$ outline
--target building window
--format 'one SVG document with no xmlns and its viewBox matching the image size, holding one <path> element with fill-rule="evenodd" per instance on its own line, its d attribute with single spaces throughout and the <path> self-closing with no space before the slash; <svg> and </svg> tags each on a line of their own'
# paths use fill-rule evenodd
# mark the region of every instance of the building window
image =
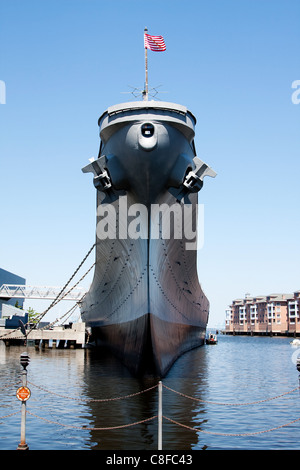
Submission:
<svg viewBox="0 0 300 470">
<path fill-rule="evenodd" d="M 292 319 L 294 324 L 295 321 L 295 317 L 297 316 L 298 310 L 297 302 L 295 301 L 290 301 L 288 305 L 288 309 L 289 317 L 292 323 Z"/>
</svg>

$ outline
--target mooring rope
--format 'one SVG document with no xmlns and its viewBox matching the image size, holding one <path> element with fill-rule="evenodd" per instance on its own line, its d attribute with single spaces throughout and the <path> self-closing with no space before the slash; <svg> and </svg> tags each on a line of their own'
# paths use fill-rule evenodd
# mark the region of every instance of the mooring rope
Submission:
<svg viewBox="0 0 300 470">
<path fill-rule="evenodd" d="M 82 266 L 96 245 L 96 243 L 94 243 L 90 249 L 77 268 L 67 282 L 62 288 L 50 305 L 44 312 L 40 314 L 37 318 L 39 321 L 47 314 L 49 310 L 61 300 L 60 297 L 64 291 L 70 283 Z M 29 334 L 35 327 L 34 325 L 29 331 Z"/>
<path fill-rule="evenodd" d="M 78 272 L 96 245 L 96 243 L 94 243 L 88 252 L 74 272 L 67 282 L 57 295 L 56 297 L 48 307 L 45 311 L 38 315 L 37 319 L 35 320 L 40 321 L 49 311 L 52 308 L 65 298 L 67 294 L 69 294 L 84 278 L 91 270 L 94 267 L 95 263 L 94 263 L 70 290 L 63 294 L 64 291 Z M 6 339 L 20 339 L 22 338 L 10 336 L 15 332 L 20 331 L 20 327 L 16 328 L 16 329 L 8 331 L 0 336 L 0 339 L 4 339 L 8 336 L 10 337 Z M 34 329 L 38 329 L 35 325 L 29 329 L 25 337 L 28 337 L 29 333 Z M 61 320 L 65 316 L 69 313 L 69 311 L 64 314 L 58 319 L 56 319 L 54 323 Z M 76 306 L 80 303 L 85 295 L 85 293 L 79 301 L 77 301 Z M 50 326 L 48 324 L 47 326 L 39 329 L 44 329 Z M 25 327 L 30 323 L 28 321 Z"/>
</svg>

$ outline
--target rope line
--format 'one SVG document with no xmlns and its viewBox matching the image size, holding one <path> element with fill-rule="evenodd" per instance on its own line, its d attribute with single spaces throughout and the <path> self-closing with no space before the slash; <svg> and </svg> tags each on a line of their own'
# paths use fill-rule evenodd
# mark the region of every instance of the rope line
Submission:
<svg viewBox="0 0 300 470">
<path fill-rule="evenodd" d="M 206 434 L 216 435 L 223 436 L 231 437 L 244 436 L 249 436 L 261 434 L 277 430 L 295 423 L 299 421 L 300 421 L 300 418 L 294 420 L 287 423 L 270 429 L 259 431 L 247 433 L 223 433 L 207 431 L 202 430 L 194 427 L 190 427 L 174 420 L 163 415 L 163 418 L 172 423 L 193 431 L 200 432 Z"/>
<path fill-rule="evenodd" d="M 193 397 L 192 397 L 181 392 L 175 390 L 163 384 L 162 385 L 163 387 L 177 394 L 195 401 L 212 404 L 218 405 L 229 406 L 246 406 L 253 405 L 269 401 L 274 400 L 299 390 L 299 387 L 293 389 L 280 395 L 253 402 L 245 403 L 226 403 L 210 401 L 207 401 Z"/>
<path fill-rule="evenodd" d="M 68 425 L 53 421 L 47 419 L 39 416 L 26 410 L 26 413 L 37 418 L 38 418 L 51 424 L 55 424 L 61 426 L 70 428 L 74 429 L 85 430 L 95 431 L 112 430 L 125 428 L 130 427 L 150 421 L 158 417 L 157 416 L 157 415 L 135 422 L 123 425 L 108 427 L 94 427 L 78 426 Z"/>
</svg>

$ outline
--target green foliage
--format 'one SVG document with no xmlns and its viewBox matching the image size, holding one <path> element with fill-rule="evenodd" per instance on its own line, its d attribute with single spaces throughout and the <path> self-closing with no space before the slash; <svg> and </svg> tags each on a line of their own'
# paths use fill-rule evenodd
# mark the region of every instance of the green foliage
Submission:
<svg viewBox="0 0 300 470">
<path fill-rule="evenodd" d="M 34 309 L 33 310 L 30 306 L 27 311 L 28 313 L 28 319 L 29 323 L 38 323 L 38 319 L 39 313 L 37 313 Z"/>
</svg>

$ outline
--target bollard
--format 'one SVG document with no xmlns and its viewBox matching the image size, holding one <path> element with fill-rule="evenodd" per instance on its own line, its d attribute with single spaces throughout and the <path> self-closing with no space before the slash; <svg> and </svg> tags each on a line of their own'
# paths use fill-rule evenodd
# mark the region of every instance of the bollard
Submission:
<svg viewBox="0 0 300 470">
<path fill-rule="evenodd" d="M 162 450 L 162 383 L 163 382 L 159 381 L 158 390 L 158 434 L 158 450 Z"/>
<path fill-rule="evenodd" d="M 21 409 L 21 440 L 16 450 L 30 450 L 26 442 L 26 402 L 29 398 L 31 393 L 27 386 L 27 371 L 26 369 L 30 361 L 29 355 L 26 352 L 21 354 L 20 359 L 20 363 L 23 367 L 22 376 L 22 386 L 17 391 L 17 398 L 22 402 Z"/>
</svg>

